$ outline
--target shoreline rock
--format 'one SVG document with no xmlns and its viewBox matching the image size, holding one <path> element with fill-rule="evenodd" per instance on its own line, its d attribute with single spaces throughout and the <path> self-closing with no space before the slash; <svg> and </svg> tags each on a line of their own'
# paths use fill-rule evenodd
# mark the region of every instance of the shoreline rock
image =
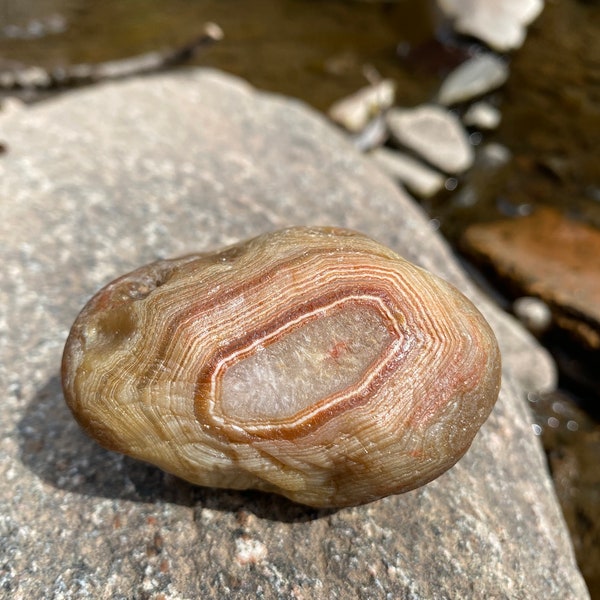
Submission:
<svg viewBox="0 0 600 600">
<path fill-rule="evenodd" d="M 474 56 L 460 65 L 447 76 L 441 84 L 437 99 L 439 103 L 447 106 L 468 101 L 483 95 L 500 87 L 507 81 L 509 73 L 508 67 L 502 59 L 490 53 L 486 53 Z"/>
<path fill-rule="evenodd" d="M 438 0 L 438 5 L 446 15 L 454 20 L 454 28 L 460 33 L 471 35 L 480 39 L 496 51 L 505 52 L 519 48 L 523 44 L 526 33 L 526 27 L 537 18 L 544 6 L 543 0 L 489 0 Z"/>
<path fill-rule="evenodd" d="M 395 99 L 395 89 L 396 85 L 392 80 L 386 79 L 375 84 L 361 88 L 351 95 L 341 99 L 332 105 L 328 112 L 330 118 L 336 123 L 353 133 L 357 133 L 364 129 L 371 120 L 392 106 Z"/>
<path fill-rule="evenodd" d="M 434 105 L 421 105 L 413 109 L 392 108 L 387 112 L 387 120 L 391 135 L 396 142 L 409 148 L 421 156 L 432 165 L 447 173 L 454 174 L 460 173 L 466 170 L 473 164 L 474 158 L 473 149 L 460 122 L 452 113 L 441 107 Z"/>
<path fill-rule="evenodd" d="M 0 336 L 7 341 L 0 349 L 0 381 L 8 393 L 0 411 L 0 503 L 4 588 L 16 599 L 68 593 L 74 598 L 112 596 L 134 597 L 142 590 L 147 596 L 248 598 L 260 592 L 266 600 L 284 597 L 339 598 L 432 597 L 441 593 L 458 597 L 589 597 L 574 562 L 572 549 L 523 397 L 527 378 L 536 390 L 553 384 L 554 371 L 547 355 L 524 330 L 477 292 L 420 209 L 322 117 L 299 102 L 254 91 L 247 83 L 214 71 L 201 69 L 98 86 L 38 104 L 3 120 L 3 134 L 11 150 L 0 157 L 0 179 L 4 200 L 0 208 L 0 256 L 5 267 L 0 273 Z M 72 321 L 88 296 L 115 276 L 157 258 L 210 249 L 289 224 L 332 224 L 358 229 L 453 283 L 474 300 L 497 332 L 505 361 L 501 398 L 466 456 L 449 472 L 424 488 L 357 508 L 331 512 L 308 510 L 270 495 L 195 488 L 151 467 L 103 450 L 83 435 L 64 405 L 58 377 L 61 349 Z"/>
</svg>

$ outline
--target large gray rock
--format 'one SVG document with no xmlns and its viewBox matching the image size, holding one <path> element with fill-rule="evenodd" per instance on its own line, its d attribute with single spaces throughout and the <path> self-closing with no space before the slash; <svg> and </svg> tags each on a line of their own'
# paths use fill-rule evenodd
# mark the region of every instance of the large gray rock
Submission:
<svg viewBox="0 0 600 600">
<path fill-rule="evenodd" d="M 531 429 L 520 380 L 536 388 L 552 385 L 552 365 L 531 338 L 478 294 L 418 209 L 388 179 L 319 116 L 297 102 L 256 93 L 246 84 L 214 72 L 201 70 L 113 84 L 71 94 L 5 117 L 0 124 L 8 151 L 0 157 L 0 385 L 5 392 L 0 409 L 0 589 L 6 598 L 472 598 L 587 598 L 539 445 Z M 336 513 L 305 508 L 272 495 L 196 488 L 150 467 L 102 449 L 81 432 L 64 405 L 59 380 L 60 355 L 70 324 L 87 298 L 111 278 L 157 257 L 214 248 L 276 227 L 305 224 L 335 224 L 360 229 L 456 284 L 477 302 L 498 332 L 506 363 L 501 398 L 468 454 L 452 470 L 423 489 Z"/>
</svg>

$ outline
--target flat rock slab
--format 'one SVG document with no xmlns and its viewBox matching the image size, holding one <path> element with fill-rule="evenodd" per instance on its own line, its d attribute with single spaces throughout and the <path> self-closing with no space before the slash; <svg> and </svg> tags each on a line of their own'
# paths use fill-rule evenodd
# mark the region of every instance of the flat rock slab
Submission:
<svg viewBox="0 0 600 600">
<path fill-rule="evenodd" d="M 480 129 L 489 130 L 495 129 L 501 123 L 501 113 L 496 107 L 483 101 L 480 101 L 470 106 L 463 116 L 463 122 L 468 126 L 472 126 Z"/>
<path fill-rule="evenodd" d="M 538 208 L 530 216 L 487 224 L 475 225 L 468 228 L 464 236 L 465 246 L 471 254 L 493 267 L 497 274 L 507 281 L 522 294 L 539 297 L 551 307 L 558 325 L 568 330 L 587 346 L 594 349 L 600 349 L 600 232 L 589 226 L 566 218 L 557 211 L 547 208 Z"/>
<path fill-rule="evenodd" d="M 245 83 L 212 71 L 195 70 L 113 84 L 76 92 L 5 117 L 0 124 L 8 149 L 0 158 L 0 261 L 0 382 L 6 393 L 0 406 L 0 588 L 6 598 L 313 598 L 587 598 L 586 590 L 578 571 L 537 438 L 533 435 L 522 395 L 524 382 L 536 388 L 552 384 L 553 370 L 547 356 L 520 327 L 478 295 L 421 212 L 394 184 L 320 116 L 297 102 L 257 93 Z M 498 333 L 506 366 L 500 400 L 466 456 L 449 472 L 423 489 L 334 513 L 307 509 L 272 495 L 197 488 L 153 468 L 102 449 L 82 433 L 65 406 L 60 387 L 59 363 L 68 328 L 85 301 L 105 282 L 154 258 L 210 249 L 289 224 L 333 224 L 361 230 L 459 286 L 480 306 Z"/>
</svg>

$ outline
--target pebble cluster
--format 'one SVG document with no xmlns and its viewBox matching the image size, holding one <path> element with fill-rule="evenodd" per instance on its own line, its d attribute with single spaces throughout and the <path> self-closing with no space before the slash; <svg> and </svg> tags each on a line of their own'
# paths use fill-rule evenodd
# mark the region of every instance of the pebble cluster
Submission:
<svg viewBox="0 0 600 600">
<path fill-rule="evenodd" d="M 432 197 L 443 189 L 452 190 L 456 184 L 455 178 L 472 167 L 476 157 L 474 148 L 482 139 L 482 132 L 496 128 L 502 119 L 499 109 L 483 97 L 501 87 L 508 80 L 509 70 L 506 59 L 498 54 L 516 49 L 523 44 L 526 26 L 538 16 L 544 6 L 542 0 L 512 1 L 437 0 L 438 8 L 451 21 L 456 32 L 477 38 L 486 46 L 449 73 L 442 83 L 433 102 L 410 108 L 395 106 L 395 85 L 393 81 L 385 79 L 364 88 L 334 104 L 329 111 L 330 118 L 353 134 L 356 145 L 371 156 L 383 169 L 416 196 L 422 199 Z M 510 159 L 510 152 L 506 148 L 493 149 L 492 155 L 501 157 L 501 164 Z"/>
</svg>

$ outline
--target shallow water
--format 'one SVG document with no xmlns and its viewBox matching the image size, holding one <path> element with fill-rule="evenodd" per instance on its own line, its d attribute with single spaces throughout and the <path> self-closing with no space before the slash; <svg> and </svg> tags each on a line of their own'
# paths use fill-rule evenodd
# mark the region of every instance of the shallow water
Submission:
<svg viewBox="0 0 600 600">
<path fill-rule="evenodd" d="M 403 97 L 410 103 L 424 99 L 436 84 L 435 74 L 418 81 L 403 74 L 403 69 L 395 54 L 398 43 L 418 44 L 431 38 L 434 12 L 428 3 L 421 0 L 408 0 L 400 2 L 360 2 L 293 0 L 259 0 L 249 3 L 244 0 L 207 0 L 196 2 L 177 0 L 166 3 L 159 0 L 140 0 L 92 2 L 81 0 L 33 0 L 21 2 L 0 0 L 0 56 L 47 67 L 71 63 L 108 60 L 184 43 L 198 34 L 204 22 L 215 21 L 225 30 L 225 39 L 207 55 L 198 57 L 197 63 L 215 66 L 248 79 L 259 87 L 303 98 L 318 108 L 325 108 L 338 98 L 365 84 L 362 68 L 369 63 L 386 75 L 400 79 Z M 54 34 L 51 25 L 39 39 L 30 37 L 27 31 L 62 20 L 64 25 Z"/>
<path fill-rule="evenodd" d="M 397 103 L 408 107 L 432 98 L 443 76 L 475 49 L 472 43 L 449 39 L 449 30 L 436 11 L 434 3 L 421 0 L 399 0 L 390 2 L 291 0 L 207 0 L 192 2 L 188 0 L 139 0 L 94 2 L 87 0 L 0 0 L 0 68 L 12 61 L 52 68 L 67 64 L 104 61 L 185 43 L 197 35 L 206 21 L 216 21 L 225 31 L 225 39 L 194 61 L 198 64 L 215 66 L 248 79 L 258 87 L 301 98 L 320 110 L 366 83 L 365 70 L 375 69 L 381 76 L 393 78 L 398 84 Z M 515 155 L 509 169 L 498 173 L 485 172 L 474 176 L 475 199 L 467 203 L 442 196 L 425 207 L 439 220 L 445 233 L 456 240 L 467 222 L 493 219 L 539 202 L 554 204 L 600 227 L 600 79 L 600 10 L 594 2 L 567 0 L 547 4 L 542 16 L 531 26 L 526 45 L 511 56 L 511 77 L 506 87 L 491 97 L 502 110 L 503 121 L 498 131 L 484 136 L 483 141 L 497 141 L 507 146 Z"/>
</svg>

